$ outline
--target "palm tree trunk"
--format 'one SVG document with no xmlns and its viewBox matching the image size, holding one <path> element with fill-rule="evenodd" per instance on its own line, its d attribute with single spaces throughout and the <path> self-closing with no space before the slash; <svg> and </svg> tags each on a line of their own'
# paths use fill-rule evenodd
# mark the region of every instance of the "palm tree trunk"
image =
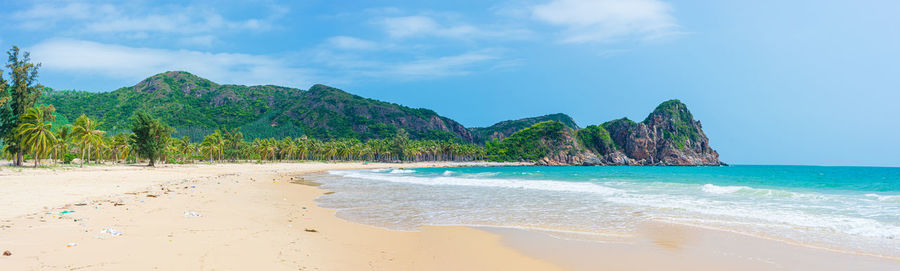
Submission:
<svg viewBox="0 0 900 271">
<path fill-rule="evenodd" d="M 82 149 L 82 153 L 81 157 L 80 166 L 81 167 L 83 168 L 85 157 L 85 148 L 83 145 Z"/>
</svg>

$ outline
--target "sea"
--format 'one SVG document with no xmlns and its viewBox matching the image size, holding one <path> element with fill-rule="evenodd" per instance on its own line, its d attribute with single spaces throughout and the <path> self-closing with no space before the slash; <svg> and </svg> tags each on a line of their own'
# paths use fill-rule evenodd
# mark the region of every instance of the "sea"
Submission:
<svg viewBox="0 0 900 271">
<path fill-rule="evenodd" d="M 900 168 L 880 167 L 842 167 L 737 165 L 724 167 L 483 167 L 353 170 L 334 171 L 309 177 L 323 183 L 322 188 L 333 192 L 317 199 L 319 206 L 337 210 L 337 217 L 351 221 L 395 230 L 414 231 L 425 225 L 457 225 L 527 229 L 555 234 L 563 238 L 633 237 L 645 223 L 672 223 L 728 231 L 814 247 L 891 258 L 900 258 Z"/>
</svg>

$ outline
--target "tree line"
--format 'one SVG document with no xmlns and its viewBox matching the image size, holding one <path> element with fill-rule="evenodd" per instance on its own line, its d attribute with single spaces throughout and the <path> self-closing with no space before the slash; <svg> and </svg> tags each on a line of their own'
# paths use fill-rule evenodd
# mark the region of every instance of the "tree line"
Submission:
<svg viewBox="0 0 900 271">
<path fill-rule="evenodd" d="M 240 129 L 218 129 L 196 142 L 187 136 L 179 138 L 171 137 L 175 130 L 159 119 L 138 111 L 132 119 L 130 131 L 103 131 L 98 128 L 102 123 L 83 114 L 70 125 L 53 125 L 55 108 L 51 105 L 35 105 L 44 87 L 37 83 L 39 64 L 31 63 L 29 52 L 23 52 L 14 45 L 8 52 L 7 65 L 9 80 L 4 79 L 0 69 L 0 136 L 3 144 L 2 155 L 16 166 L 23 166 L 26 160 L 32 160 L 36 168 L 44 160 L 50 160 L 53 164 L 77 161 L 82 166 L 86 163 L 136 163 L 140 160 L 146 160 L 151 167 L 160 161 L 167 163 L 192 163 L 202 161 L 212 162 L 325 160 L 398 162 L 435 161 L 465 161 L 482 160 L 485 156 L 484 148 L 476 145 L 460 143 L 447 140 L 411 140 L 408 133 L 401 128 L 392 138 L 361 140 L 355 138 L 323 140 L 303 136 L 298 138 L 256 138 L 246 141 Z"/>
</svg>

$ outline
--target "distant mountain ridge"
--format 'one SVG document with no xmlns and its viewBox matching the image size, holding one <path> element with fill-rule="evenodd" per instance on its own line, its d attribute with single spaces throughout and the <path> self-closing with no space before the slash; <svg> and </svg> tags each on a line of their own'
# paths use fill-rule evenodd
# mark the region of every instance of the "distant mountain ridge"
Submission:
<svg viewBox="0 0 900 271">
<path fill-rule="evenodd" d="M 413 139 L 441 139 L 471 142 L 474 138 L 467 129 L 456 121 L 439 115 L 429 109 L 418 109 L 361 97 L 335 88 L 317 84 L 306 90 L 268 85 L 259 86 L 221 85 L 187 72 L 173 71 L 154 75 L 130 87 L 121 88 L 110 92 L 53 91 L 43 96 L 41 102 L 53 104 L 60 114 L 72 120 L 82 113 L 105 122 L 101 128 L 113 131 L 127 129 L 132 115 L 139 110 L 144 110 L 165 120 L 182 134 L 190 135 L 195 139 L 217 128 L 241 128 L 247 137 L 260 137 L 307 136 L 324 139 L 333 138 L 352 138 L 365 139 L 390 137 L 402 128 L 408 132 Z"/>
<path fill-rule="evenodd" d="M 354 138 L 362 140 L 394 137 L 403 128 L 412 139 L 430 139 L 485 144 L 489 159 L 500 160 L 533 161 L 542 165 L 722 165 L 717 152 L 711 148 L 701 125 L 679 100 L 662 102 L 644 121 L 638 123 L 625 118 L 580 128 L 570 116 L 561 113 L 499 122 L 488 127 L 468 128 L 429 109 L 413 108 L 358 96 L 333 87 L 317 84 L 307 90 L 269 85 L 251 86 L 219 84 L 186 72 L 172 71 L 154 75 L 134 85 L 107 92 L 65 91 L 46 91 L 40 100 L 40 104 L 54 104 L 61 121 L 76 119 L 82 113 L 103 122 L 100 128 L 114 133 L 129 130 L 132 116 L 140 110 L 160 118 L 175 128 L 179 137 L 186 135 L 197 141 L 219 128 L 240 128 L 246 138 L 273 138 L 306 136 L 319 139 Z"/>
</svg>

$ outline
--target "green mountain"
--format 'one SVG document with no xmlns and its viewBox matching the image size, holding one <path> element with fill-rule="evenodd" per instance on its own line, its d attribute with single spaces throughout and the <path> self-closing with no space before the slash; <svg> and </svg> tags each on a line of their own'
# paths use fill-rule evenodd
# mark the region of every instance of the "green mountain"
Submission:
<svg viewBox="0 0 900 271">
<path fill-rule="evenodd" d="M 502 121 L 488 127 L 469 128 L 476 142 L 480 143 L 493 140 L 506 138 L 514 133 L 524 129 L 535 124 L 547 121 L 557 121 L 570 128 L 577 130 L 579 128 L 573 119 L 568 115 L 561 113 L 556 113 L 542 116 L 512 120 Z"/>
<path fill-rule="evenodd" d="M 267 85 L 259 86 L 221 85 L 186 72 L 175 71 L 158 74 L 146 79 L 131 87 L 125 87 L 109 92 L 65 91 L 49 91 L 41 99 L 40 103 L 53 104 L 59 114 L 73 120 L 83 113 L 104 123 L 99 128 L 115 132 L 129 129 L 132 115 L 140 109 L 166 121 L 178 131 L 177 136 L 187 135 L 196 140 L 218 128 L 240 128 L 248 138 L 261 137 L 308 136 L 321 139 L 340 138 L 356 138 L 360 139 L 383 138 L 392 136 L 400 129 L 406 130 L 412 139 L 446 139 L 472 143 L 473 137 L 469 130 L 457 122 L 426 109 L 418 109 L 361 97 L 335 88 L 317 84 L 306 90 Z"/>
<path fill-rule="evenodd" d="M 486 146 L 487 158 L 497 161 L 533 161 L 541 165 L 704 165 L 712 166 L 725 164 L 719 160 L 717 152 L 711 148 L 699 121 L 694 120 L 686 105 L 677 100 L 669 100 L 659 105 L 643 122 L 637 123 L 626 118 L 618 119 L 598 125 L 591 125 L 583 129 L 573 129 L 559 121 L 551 121 L 541 122 L 521 130 L 500 141 L 489 142 Z"/>
<path fill-rule="evenodd" d="M 551 120 L 537 123 L 518 131 L 507 137 L 499 141 L 491 141 L 486 144 L 486 151 L 490 160 L 501 161 L 536 161 L 558 151 L 571 148 L 571 138 L 575 131 L 560 121 Z"/>
</svg>

